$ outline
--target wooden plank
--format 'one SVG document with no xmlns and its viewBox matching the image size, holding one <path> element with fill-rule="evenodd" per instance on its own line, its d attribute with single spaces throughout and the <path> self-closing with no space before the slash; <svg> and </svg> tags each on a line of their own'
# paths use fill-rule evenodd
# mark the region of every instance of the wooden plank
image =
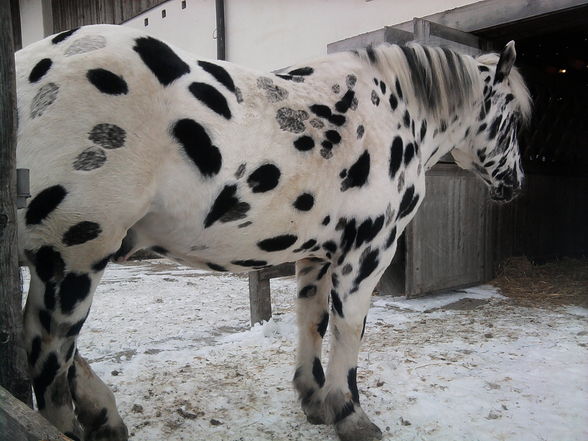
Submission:
<svg viewBox="0 0 588 441">
<path fill-rule="evenodd" d="M 260 271 L 249 272 L 250 313 L 252 326 L 263 321 L 268 321 L 271 317 L 271 306 L 270 283 L 269 279 L 262 278 Z"/>
<path fill-rule="evenodd" d="M 588 5 L 588 0 L 484 0 L 476 3 L 429 15 L 422 18 L 435 23 L 466 32 L 485 30 L 519 21 L 537 18 L 551 13 L 568 11 Z M 384 37 L 387 28 L 380 29 L 331 43 L 327 47 L 328 53 L 364 47 L 370 44 L 387 41 Z M 414 27 L 413 20 L 401 23 L 391 23 L 395 29 L 413 33 Z"/>
<path fill-rule="evenodd" d="M 25 351 L 21 343 L 22 323 L 20 280 L 17 245 L 16 202 L 16 91 L 11 9 L 10 2 L 0 2 L 0 74 L 0 384 L 24 402 L 31 403 L 30 385 L 26 371 L 27 364 Z"/>
<path fill-rule="evenodd" d="M 10 3 L 12 14 L 13 45 L 15 51 L 21 49 L 22 47 L 21 27 L 20 14 L 19 0 L 10 0 Z"/>
<path fill-rule="evenodd" d="M 415 18 L 413 22 L 415 41 L 426 45 L 437 46 L 445 46 L 462 53 L 474 56 L 480 55 L 483 52 L 492 49 L 491 42 L 468 32 L 465 32 L 423 19 Z"/>
<path fill-rule="evenodd" d="M 14 397 L 5 389 L 0 386 L 0 439 L 8 441 L 71 441 L 71 439 L 63 434 L 37 412 L 31 409 Z"/>
<path fill-rule="evenodd" d="M 487 202 L 487 192 L 481 183 L 470 173 L 460 169 L 455 165 L 444 164 L 440 167 L 434 167 L 427 174 L 427 194 L 417 214 L 406 230 L 407 251 L 406 258 L 406 295 L 411 298 L 430 292 L 476 284 L 485 280 L 486 253 L 485 240 L 486 227 L 484 214 Z"/>
<path fill-rule="evenodd" d="M 455 28 L 465 32 L 477 31 L 491 28 L 522 20 L 526 20 L 548 14 L 581 7 L 588 4 L 587 0 L 485 0 L 479 2 L 429 15 L 422 18 L 451 28 Z M 397 25 L 396 27 L 403 30 L 412 31 L 412 20 Z"/>
<path fill-rule="evenodd" d="M 279 277 L 290 276 L 295 274 L 295 263 L 285 263 L 279 265 L 273 266 L 259 271 L 261 279 L 266 280 L 273 278 Z"/>
</svg>

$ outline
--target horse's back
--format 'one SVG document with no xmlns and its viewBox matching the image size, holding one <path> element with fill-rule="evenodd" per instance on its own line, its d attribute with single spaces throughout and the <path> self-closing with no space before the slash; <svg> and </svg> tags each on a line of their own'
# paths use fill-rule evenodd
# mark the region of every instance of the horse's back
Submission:
<svg viewBox="0 0 588 441">
<path fill-rule="evenodd" d="M 32 206 L 52 206 L 32 232 L 23 228 L 24 248 L 38 248 L 44 241 L 62 243 L 62 235 L 79 222 L 88 222 L 103 233 L 91 242 L 104 255 L 115 251 L 129 228 L 133 228 L 138 246 L 159 246 L 191 263 L 200 264 L 219 257 L 224 265 L 261 253 L 258 242 L 276 237 L 295 242 L 289 250 L 271 252 L 265 264 L 293 259 L 292 250 L 311 240 L 327 240 L 334 234 L 334 224 L 324 225 L 326 217 L 337 218 L 360 209 L 367 216 L 379 214 L 388 202 L 387 166 L 378 158 L 387 154 L 380 138 L 386 112 L 374 114 L 372 78 L 354 55 L 343 55 L 298 69 L 294 75 L 277 76 L 258 73 L 229 63 L 200 61 L 191 55 L 137 31 L 122 27 L 99 25 L 62 33 L 17 52 L 17 82 L 19 110 L 18 167 L 31 169 Z"/>
</svg>

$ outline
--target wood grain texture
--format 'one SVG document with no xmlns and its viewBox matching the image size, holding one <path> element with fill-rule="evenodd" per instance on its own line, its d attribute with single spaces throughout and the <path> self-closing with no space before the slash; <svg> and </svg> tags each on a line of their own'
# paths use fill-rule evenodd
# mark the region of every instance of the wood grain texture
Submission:
<svg viewBox="0 0 588 441">
<path fill-rule="evenodd" d="M 40 415 L 15 398 L 4 388 L 0 387 L 0 439 L 8 441 L 71 441 L 70 438 L 64 435 Z"/>
<path fill-rule="evenodd" d="M 32 403 L 31 391 L 26 372 L 27 363 L 25 351 L 21 343 L 22 335 L 22 319 L 20 282 L 17 247 L 16 198 L 16 101 L 14 55 L 12 32 L 12 19 L 10 2 L 0 2 L 0 75 L 0 384 L 23 402 Z"/>
</svg>

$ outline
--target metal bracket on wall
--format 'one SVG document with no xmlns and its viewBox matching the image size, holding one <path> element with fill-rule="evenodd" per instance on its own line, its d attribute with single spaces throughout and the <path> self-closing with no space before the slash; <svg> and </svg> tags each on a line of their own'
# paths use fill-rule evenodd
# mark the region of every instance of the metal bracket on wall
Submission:
<svg viewBox="0 0 588 441">
<path fill-rule="evenodd" d="M 16 201 L 17 209 L 26 208 L 27 204 L 26 199 L 31 197 L 30 188 L 29 169 L 17 169 L 17 199 Z"/>
</svg>

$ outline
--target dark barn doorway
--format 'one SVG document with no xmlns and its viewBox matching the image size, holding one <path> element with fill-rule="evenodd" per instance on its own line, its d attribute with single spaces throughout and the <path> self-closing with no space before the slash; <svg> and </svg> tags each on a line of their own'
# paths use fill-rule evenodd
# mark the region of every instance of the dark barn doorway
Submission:
<svg viewBox="0 0 588 441">
<path fill-rule="evenodd" d="M 525 193 L 512 204 L 498 209 L 497 258 L 523 255 L 536 264 L 564 257 L 588 257 L 588 5 L 571 11 L 551 14 L 541 17 L 481 31 L 475 33 L 500 47 L 511 39 L 516 41 L 517 63 L 524 76 L 533 98 L 534 110 L 531 123 L 521 134 L 522 165 L 527 175 Z"/>
</svg>

